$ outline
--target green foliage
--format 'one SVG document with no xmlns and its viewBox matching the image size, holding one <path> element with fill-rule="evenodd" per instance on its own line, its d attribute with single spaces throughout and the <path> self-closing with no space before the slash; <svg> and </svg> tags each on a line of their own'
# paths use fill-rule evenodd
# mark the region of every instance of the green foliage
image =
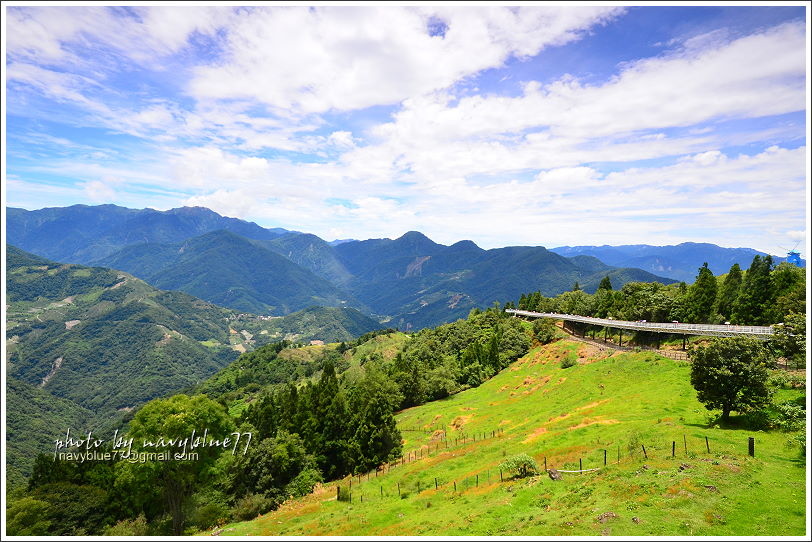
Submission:
<svg viewBox="0 0 812 542">
<path fill-rule="evenodd" d="M 206 490 L 194 494 L 189 500 L 187 504 L 188 508 L 185 514 L 188 519 L 188 524 L 196 530 L 205 530 L 224 523 L 231 517 L 231 510 L 227 502 L 227 497 L 223 494 L 219 492 L 211 490 Z"/>
<path fill-rule="evenodd" d="M 560 365 L 562 369 L 566 369 L 577 365 L 577 357 L 574 352 L 567 352 L 563 359 L 561 361 Z"/>
<path fill-rule="evenodd" d="M 726 320 L 731 318 L 734 305 L 739 295 L 743 279 L 743 275 L 739 264 L 735 263 L 731 267 L 720 289 L 717 304 L 717 312 Z"/>
<path fill-rule="evenodd" d="M 757 339 L 735 337 L 733 338 L 716 338 L 707 346 L 696 346 L 690 351 L 691 363 L 691 383 L 697 391 L 697 398 L 710 410 L 717 409 L 722 411 L 722 420 L 727 421 L 731 411 L 746 412 L 759 409 L 770 403 L 771 392 L 767 384 L 769 377 L 769 370 L 773 362 L 763 344 Z"/>
<path fill-rule="evenodd" d="M 804 407 L 794 402 L 788 401 L 775 406 L 778 416 L 775 424 L 780 430 L 787 431 L 797 431 L 805 428 L 806 416 L 806 411 Z"/>
<path fill-rule="evenodd" d="M 773 264 L 771 256 L 763 257 L 756 255 L 745 275 L 739 295 L 733 308 L 732 321 L 738 324 L 761 325 L 768 325 L 775 322 L 771 322 L 773 311 L 774 292 L 770 280 L 770 274 Z"/>
<path fill-rule="evenodd" d="M 535 460 L 530 456 L 523 453 L 511 457 L 502 462 L 499 466 L 500 469 L 506 471 L 515 472 L 515 476 L 521 478 L 535 474 L 539 472 L 538 466 Z"/>
<path fill-rule="evenodd" d="M 259 515 L 274 509 L 277 505 L 274 499 L 269 498 L 261 494 L 249 493 L 238 499 L 235 505 L 232 509 L 232 513 L 235 518 L 242 521 L 250 520 L 255 518 Z"/>
<path fill-rule="evenodd" d="M 133 536 L 146 536 L 150 534 L 150 529 L 145 516 L 142 514 L 134 519 L 122 519 L 115 524 L 105 529 L 103 533 L 106 536 L 116 537 Z"/>
<path fill-rule="evenodd" d="M 533 321 L 532 327 L 534 336 L 537 341 L 542 344 L 548 344 L 557 338 L 558 334 L 554 319 L 548 318 L 540 318 Z"/>
<path fill-rule="evenodd" d="M 50 534 L 51 520 L 48 518 L 50 510 L 50 506 L 48 502 L 31 497 L 25 497 L 11 503 L 5 512 L 6 516 L 6 533 L 11 536 L 41 536 Z"/>
<path fill-rule="evenodd" d="M 613 290 L 611 279 L 610 280 L 609 276 L 605 276 L 601 281 L 598 287 L 598 290 L 606 290 L 610 291 Z"/>
<path fill-rule="evenodd" d="M 773 326 L 774 333 L 771 342 L 778 355 L 783 357 L 794 364 L 798 367 L 805 362 L 806 356 L 806 314 L 791 313 L 787 315 L 782 323 Z"/>
<path fill-rule="evenodd" d="M 81 485 L 65 482 L 59 482 L 40 486 L 30 493 L 30 496 L 39 501 L 46 502 L 50 505 L 40 513 L 51 524 L 47 534 L 60 536 L 75 535 L 100 532 L 111 520 L 107 492 L 97 487 L 89 485 Z"/>
<path fill-rule="evenodd" d="M 199 435 L 206 431 L 210 439 L 222 440 L 231 436 L 234 426 L 233 421 L 229 418 L 222 405 L 202 395 L 195 396 L 177 395 L 166 399 L 153 400 L 140 409 L 130 424 L 128 437 L 134 439 L 133 450 L 145 452 L 167 452 L 172 454 L 183 451 L 179 444 L 170 443 L 168 439 L 192 439 L 193 431 Z M 196 449 L 198 456 L 195 460 L 149 461 L 141 463 L 128 463 L 125 468 L 131 470 L 130 483 L 132 491 L 157 488 L 162 492 L 172 518 L 172 529 L 175 534 L 181 534 L 185 520 L 183 509 L 186 500 L 196 488 L 211 476 L 211 467 L 224 447 L 207 445 Z M 151 442 L 160 443 L 159 439 L 166 440 L 166 445 L 149 446 L 144 444 Z"/>
<path fill-rule="evenodd" d="M 687 304 L 688 318 L 690 322 L 701 323 L 709 323 L 717 300 L 717 282 L 706 261 L 700 269 L 695 281 L 690 287 L 688 291 Z"/>
</svg>

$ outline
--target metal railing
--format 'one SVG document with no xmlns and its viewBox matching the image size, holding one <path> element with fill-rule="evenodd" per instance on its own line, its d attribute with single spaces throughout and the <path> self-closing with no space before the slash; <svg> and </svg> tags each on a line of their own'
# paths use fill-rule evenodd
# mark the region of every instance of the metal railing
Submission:
<svg viewBox="0 0 812 542">
<path fill-rule="evenodd" d="M 562 320 L 577 322 L 604 327 L 663 333 L 669 333 L 691 335 L 716 336 L 728 337 L 735 336 L 749 336 L 764 339 L 770 339 L 774 332 L 773 328 L 769 326 L 753 326 L 700 324 L 671 322 L 639 322 L 610 319 L 596 318 L 577 315 L 550 313 L 544 313 L 514 309 L 506 309 L 506 313 L 511 313 L 515 315 L 539 318 L 543 317 Z"/>
</svg>

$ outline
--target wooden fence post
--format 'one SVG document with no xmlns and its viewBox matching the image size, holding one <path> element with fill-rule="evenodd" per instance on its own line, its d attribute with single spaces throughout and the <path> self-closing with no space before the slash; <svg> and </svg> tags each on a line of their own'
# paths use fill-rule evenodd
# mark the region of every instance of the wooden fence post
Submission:
<svg viewBox="0 0 812 542">
<path fill-rule="evenodd" d="M 754 437 L 749 437 L 748 440 L 748 452 L 751 457 L 754 457 L 754 447 L 755 441 Z"/>
<path fill-rule="evenodd" d="M 607 451 L 608 450 L 604 449 L 604 466 L 608 465 L 607 464 Z"/>
<path fill-rule="evenodd" d="M 675 448 L 676 442 L 674 441 L 672 441 L 672 458 L 676 457 L 675 456 Z"/>
<path fill-rule="evenodd" d="M 687 439 L 685 434 L 683 435 L 684 443 L 684 449 L 686 456 L 688 452 L 687 449 Z"/>
<path fill-rule="evenodd" d="M 705 437 L 707 452 L 710 453 L 709 442 L 708 438 L 706 435 Z"/>
<path fill-rule="evenodd" d="M 583 469 L 582 462 L 582 458 L 579 458 L 579 470 L 582 471 Z"/>
<path fill-rule="evenodd" d="M 645 457 L 647 460 L 647 455 L 645 447 L 642 443 L 641 446 Z"/>
</svg>

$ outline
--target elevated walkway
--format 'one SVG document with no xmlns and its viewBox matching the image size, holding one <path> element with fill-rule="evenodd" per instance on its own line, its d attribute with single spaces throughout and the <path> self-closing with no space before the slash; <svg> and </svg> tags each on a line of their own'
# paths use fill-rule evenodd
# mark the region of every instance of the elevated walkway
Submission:
<svg viewBox="0 0 812 542">
<path fill-rule="evenodd" d="M 668 323 L 662 322 L 639 322 L 597 318 L 576 315 L 552 313 L 544 313 L 514 309 L 506 309 L 505 312 L 520 316 L 535 318 L 549 318 L 557 320 L 576 322 L 603 327 L 662 333 L 724 337 L 743 336 L 748 336 L 766 340 L 771 338 L 774 332 L 772 327 L 764 326 L 717 325 L 705 324 L 696 324 L 672 322 Z"/>
</svg>

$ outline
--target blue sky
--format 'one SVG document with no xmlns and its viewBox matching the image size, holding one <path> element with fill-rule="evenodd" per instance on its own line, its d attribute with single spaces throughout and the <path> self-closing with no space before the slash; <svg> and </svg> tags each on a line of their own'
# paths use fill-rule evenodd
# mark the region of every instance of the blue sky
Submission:
<svg viewBox="0 0 812 542">
<path fill-rule="evenodd" d="M 103 203 L 163 209 L 195 204 L 266 226 L 312 232 L 326 239 L 393 237 L 415 229 L 444 244 L 469 238 L 485 248 L 513 245 L 673 244 L 691 241 L 750 247 L 781 255 L 783 245 L 807 247 L 807 14 L 805 6 L 659 6 L 569 5 L 385 6 L 147 6 L 123 7 L 61 5 L 46 7 L 5 4 L 6 48 L 6 205 L 27 208 Z"/>
</svg>

